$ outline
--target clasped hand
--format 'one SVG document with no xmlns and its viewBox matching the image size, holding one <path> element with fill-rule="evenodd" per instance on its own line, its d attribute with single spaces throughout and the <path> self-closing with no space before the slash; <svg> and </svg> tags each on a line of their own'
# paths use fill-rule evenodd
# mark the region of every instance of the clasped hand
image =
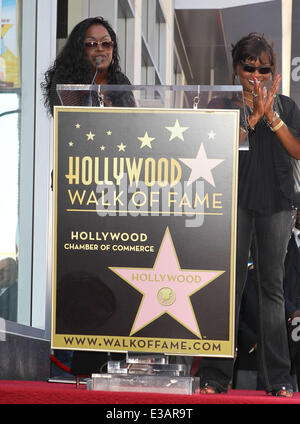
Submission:
<svg viewBox="0 0 300 424">
<path fill-rule="evenodd" d="M 257 79 L 254 75 L 252 76 L 254 84 L 254 90 L 253 94 L 254 98 L 253 103 L 253 112 L 251 116 L 251 122 L 248 123 L 254 127 L 261 118 L 265 116 L 268 122 L 272 121 L 274 114 L 273 106 L 276 95 L 278 91 L 281 78 L 281 74 L 277 74 L 274 78 L 270 87 L 268 91 L 266 87 L 260 87 L 260 84 Z"/>
</svg>

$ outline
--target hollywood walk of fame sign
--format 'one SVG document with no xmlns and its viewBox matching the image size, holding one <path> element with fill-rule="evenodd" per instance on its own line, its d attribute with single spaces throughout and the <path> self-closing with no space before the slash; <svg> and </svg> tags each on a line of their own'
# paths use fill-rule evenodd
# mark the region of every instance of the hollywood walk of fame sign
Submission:
<svg viewBox="0 0 300 424">
<path fill-rule="evenodd" d="M 53 304 L 52 347 L 59 349 L 144 352 L 188 355 L 233 357 L 235 261 L 238 132 L 239 112 L 219 110 L 113 108 L 88 108 L 56 107 L 55 110 Z"/>
</svg>

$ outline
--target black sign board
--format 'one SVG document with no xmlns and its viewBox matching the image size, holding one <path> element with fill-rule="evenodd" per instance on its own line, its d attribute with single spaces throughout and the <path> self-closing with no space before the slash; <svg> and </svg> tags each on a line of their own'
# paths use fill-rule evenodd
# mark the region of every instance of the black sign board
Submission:
<svg viewBox="0 0 300 424">
<path fill-rule="evenodd" d="M 58 349 L 143 352 L 224 357 L 233 356 L 236 216 L 237 188 L 239 111 L 213 110 L 55 107 L 55 118 L 53 310 L 52 347 Z"/>
</svg>

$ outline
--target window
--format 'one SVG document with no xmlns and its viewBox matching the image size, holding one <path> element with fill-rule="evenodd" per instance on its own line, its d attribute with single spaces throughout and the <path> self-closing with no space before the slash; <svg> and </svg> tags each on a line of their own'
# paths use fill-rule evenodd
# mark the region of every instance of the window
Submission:
<svg viewBox="0 0 300 424">
<path fill-rule="evenodd" d="M 45 330 L 45 319 L 47 275 L 47 239 L 49 211 L 47 202 L 49 190 L 49 145 L 51 125 L 46 115 L 39 86 L 44 72 L 49 65 L 51 44 L 44 43 L 45 37 L 49 38 L 49 28 L 54 28 L 53 3 L 43 1 L 43 8 L 37 8 L 38 0 L 0 0 L 2 33 L 0 59 L 1 63 L 0 84 L 0 203 L 0 317 L 18 324 Z"/>
<path fill-rule="evenodd" d="M 158 0 L 156 3 L 155 25 L 154 38 L 154 59 L 157 65 L 157 67 L 161 75 L 164 75 L 165 71 L 165 59 L 166 29 L 166 23 L 164 15 Z"/>
<path fill-rule="evenodd" d="M 33 195 L 33 153 L 34 115 L 35 53 L 35 6 L 31 8 L 32 2 L 23 10 L 22 3 L 16 0 L 2 0 L 2 12 L 1 16 L 2 32 L 1 46 L 0 119 L 0 196 L 2 205 L 0 212 L 0 317 L 28 325 L 31 319 L 31 270 Z"/>
<path fill-rule="evenodd" d="M 120 61 L 121 68 L 132 83 L 133 79 L 134 69 L 134 64 L 132 51 L 134 42 L 134 12 L 130 1 L 119 1 L 118 14 L 118 27 L 117 32 L 119 49 Z"/>
<path fill-rule="evenodd" d="M 142 84 L 162 84 L 165 79 L 166 65 L 165 67 L 166 45 L 166 22 L 159 0 L 144 0 L 142 4 L 143 5 L 142 12 L 142 65 L 145 69 L 142 72 Z"/>
</svg>

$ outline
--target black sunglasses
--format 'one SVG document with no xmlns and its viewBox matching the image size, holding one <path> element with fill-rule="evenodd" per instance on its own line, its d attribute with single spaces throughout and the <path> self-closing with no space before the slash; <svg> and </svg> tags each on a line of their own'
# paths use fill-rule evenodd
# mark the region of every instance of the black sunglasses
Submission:
<svg viewBox="0 0 300 424">
<path fill-rule="evenodd" d="M 101 49 L 110 50 L 112 48 L 114 44 L 113 41 L 87 41 L 89 42 L 85 42 L 85 47 L 88 48 L 97 48 L 99 45 L 103 48 Z"/>
<path fill-rule="evenodd" d="M 260 74 L 266 74 L 271 73 L 272 69 L 272 67 L 270 66 L 259 66 L 257 67 L 251 64 L 241 62 L 242 68 L 245 72 L 252 73 L 254 73 L 257 69 Z"/>
</svg>

